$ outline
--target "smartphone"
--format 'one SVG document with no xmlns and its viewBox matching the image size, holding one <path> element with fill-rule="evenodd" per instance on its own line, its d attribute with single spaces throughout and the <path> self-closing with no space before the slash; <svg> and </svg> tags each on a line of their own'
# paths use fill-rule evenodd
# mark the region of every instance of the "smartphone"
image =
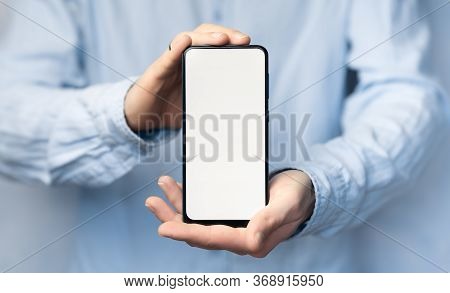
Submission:
<svg viewBox="0 0 450 293">
<path fill-rule="evenodd" d="M 256 44 L 246 46 L 193 46 L 186 49 L 182 58 L 183 124 L 183 219 L 185 223 L 220 224 L 236 227 L 245 227 L 251 218 L 268 203 L 268 80 L 268 51 L 263 47 Z"/>
</svg>

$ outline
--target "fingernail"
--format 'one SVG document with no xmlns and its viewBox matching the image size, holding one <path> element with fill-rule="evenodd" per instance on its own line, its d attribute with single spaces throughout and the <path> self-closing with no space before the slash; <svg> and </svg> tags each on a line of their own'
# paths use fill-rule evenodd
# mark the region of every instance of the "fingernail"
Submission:
<svg viewBox="0 0 450 293">
<path fill-rule="evenodd" d="M 249 37 L 245 34 L 239 32 L 235 32 L 237 33 L 234 33 L 234 35 L 236 38 L 240 38 L 240 39 Z"/>
<path fill-rule="evenodd" d="M 159 177 L 158 181 L 158 185 L 162 186 L 163 185 L 171 183 L 171 178 L 168 176 L 164 175 L 164 176 Z"/>
<path fill-rule="evenodd" d="M 219 38 L 223 36 L 224 34 L 220 32 L 214 32 L 216 33 L 212 33 L 212 37 L 215 38 Z"/>
<path fill-rule="evenodd" d="M 153 210 L 153 206 L 151 204 L 150 199 L 147 199 L 145 202 L 145 206 L 152 210 Z"/>
</svg>

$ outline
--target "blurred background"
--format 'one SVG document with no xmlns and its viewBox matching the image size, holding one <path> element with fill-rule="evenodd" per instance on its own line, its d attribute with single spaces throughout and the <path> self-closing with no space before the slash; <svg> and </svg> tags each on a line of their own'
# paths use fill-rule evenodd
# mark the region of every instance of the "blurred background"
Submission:
<svg viewBox="0 0 450 293">
<path fill-rule="evenodd" d="M 21 185 L 0 176 L 0 270 L 3 270 L 28 256 L 80 223 L 76 222 L 76 206 L 83 198 L 76 194 L 71 194 L 70 190 L 63 187 L 53 189 L 53 193 L 44 195 L 38 190 L 39 186 Z M 431 56 L 433 73 L 449 93 L 450 91 L 450 5 L 427 18 L 432 31 L 431 48 Z M 443 209 L 436 212 L 448 212 L 450 204 L 450 134 L 447 135 L 440 148 L 434 155 L 427 168 L 421 180 L 413 190 L 411 196 L 426 197 L 429 193 L 441 192 L 447 192 L 449 200 L 438 207 L 431 208 Z M 74 233 L 56 242 L 21 264 L 15 271 L 65 271 L 69 267 Z M 429 0 L 427 1 L 419 1 L 424 14 L 440 4 L 442 0 Z M 412 271 L 414 271 L 414 256 L 399 249 L 399 254 L 404 254 L 403 259 L 411 258 Z M 377 271 L 377 267 L 385 260 L 373 259 L 370 271 Z M 0 6 L 0 35 L 3 22 L 7 21 Z M 372 230 L 365 231 L 361 230 L 360 237 L 371 237 Z M 360 253 L 369 253 L 371 249 L 355 250 L 355 258 Z M 450 248 L 437 245 L 438 249 L 442 249 L 448 252 Z M 377 238 L 373 241 L 390 241 L 386 239 Z M 426 227 L 413 227 L 417 229 L 426 229 Z M 362 267 L 361 271 L 369 270 Z M 391 232 L 395 235 L 395 231 Z"/>
</svg>

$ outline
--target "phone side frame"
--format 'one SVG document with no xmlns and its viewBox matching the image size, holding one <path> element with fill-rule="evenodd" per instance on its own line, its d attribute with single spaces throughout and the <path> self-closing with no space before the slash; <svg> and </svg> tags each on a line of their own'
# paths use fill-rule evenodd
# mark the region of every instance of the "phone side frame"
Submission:
<svg viewBox="0 0 450 293">
<path fill-rule="evenodd" d="M 196 220 L 189 218 L 186 212 L 186 188 L 185 190 L 186 182 L 186 91 L 185 80 L 186 74 L 185 69 L 186 54 L 189 50 L 196 49 L 259 49 L 264 53 L 265 63 L 265 159 L 265 205 L 267 205 L 269 201 L 268 179 L 269 177 L 269 166 L 268 162 L 269 158 L 269 68 L 268 51 L 262 45 L 252 45 L 240 46 L 229 45 L 225 46 L 190 46 L 183 52 L 181 65 L 182 75 L 182 140 L 183 145 L 182 150 L 183 153 L 182 158 L 183 161 L 182 166 L 182 182 L 183 186 L 182 193 L 183 198 L 182 207 L 182 218 L 184 223 L 193 223 L 205 225 L 225 225 L 233 227 L 247 227 L 249 220 Z"/>
</svg>

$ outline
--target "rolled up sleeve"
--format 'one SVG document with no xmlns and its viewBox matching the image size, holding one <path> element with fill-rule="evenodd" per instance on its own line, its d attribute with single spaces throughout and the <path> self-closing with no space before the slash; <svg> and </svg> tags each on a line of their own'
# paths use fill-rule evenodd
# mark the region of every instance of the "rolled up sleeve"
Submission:
<svg viewBox="0 0 450 293">
<path fill-rule="evenodd" d="M 47 184 L 73 184 L 87 186 L 96 186 L 108 184 L 128 172 L 137 164 L 144 153 L 152 150 L 161 140 L 145 140 L 130 130 L 124 118 L 124 99 L 135 78 L 126 78 L 119 82 L 94 85 L 88 84 L 81 68 L 83 53 L 80 49 L 80 36 L 77 21 L 72 9 L 62 1 L 37 1 L 31 5 L 26 1 L 10 1 L 13 10 L 7 8 L 8 26 L 2 29 L 0 44 L 0 134 L 2 138 L 0 145 L 0 174 L 20 181 L 37 181 Z"/>
<path fill-rule="evenodd" d="M 342 118 L 342 135 L 322 144 L 314 145 L 310 150 L 311 160 L 295 166 L 309 175 L 315 188 L 316 202 L 313 214 L 298 236 L 314 234 L 329 236 L 349 227 L 360 224 L 384 205 L 419 174 L 443 132 L 448 131 L 449 113 L 444 91 L 424 74 L 425 57 L 428 40 L 428 32 L 424 21 L 416 21 L 419 17 L 415 1 L 354 1 L 349 12 L 348 37 L 350 48 L 348 55 L 348 65 L 358 72 L 359 83 L 354 93 L 347 98 Z"/>
</svg>

